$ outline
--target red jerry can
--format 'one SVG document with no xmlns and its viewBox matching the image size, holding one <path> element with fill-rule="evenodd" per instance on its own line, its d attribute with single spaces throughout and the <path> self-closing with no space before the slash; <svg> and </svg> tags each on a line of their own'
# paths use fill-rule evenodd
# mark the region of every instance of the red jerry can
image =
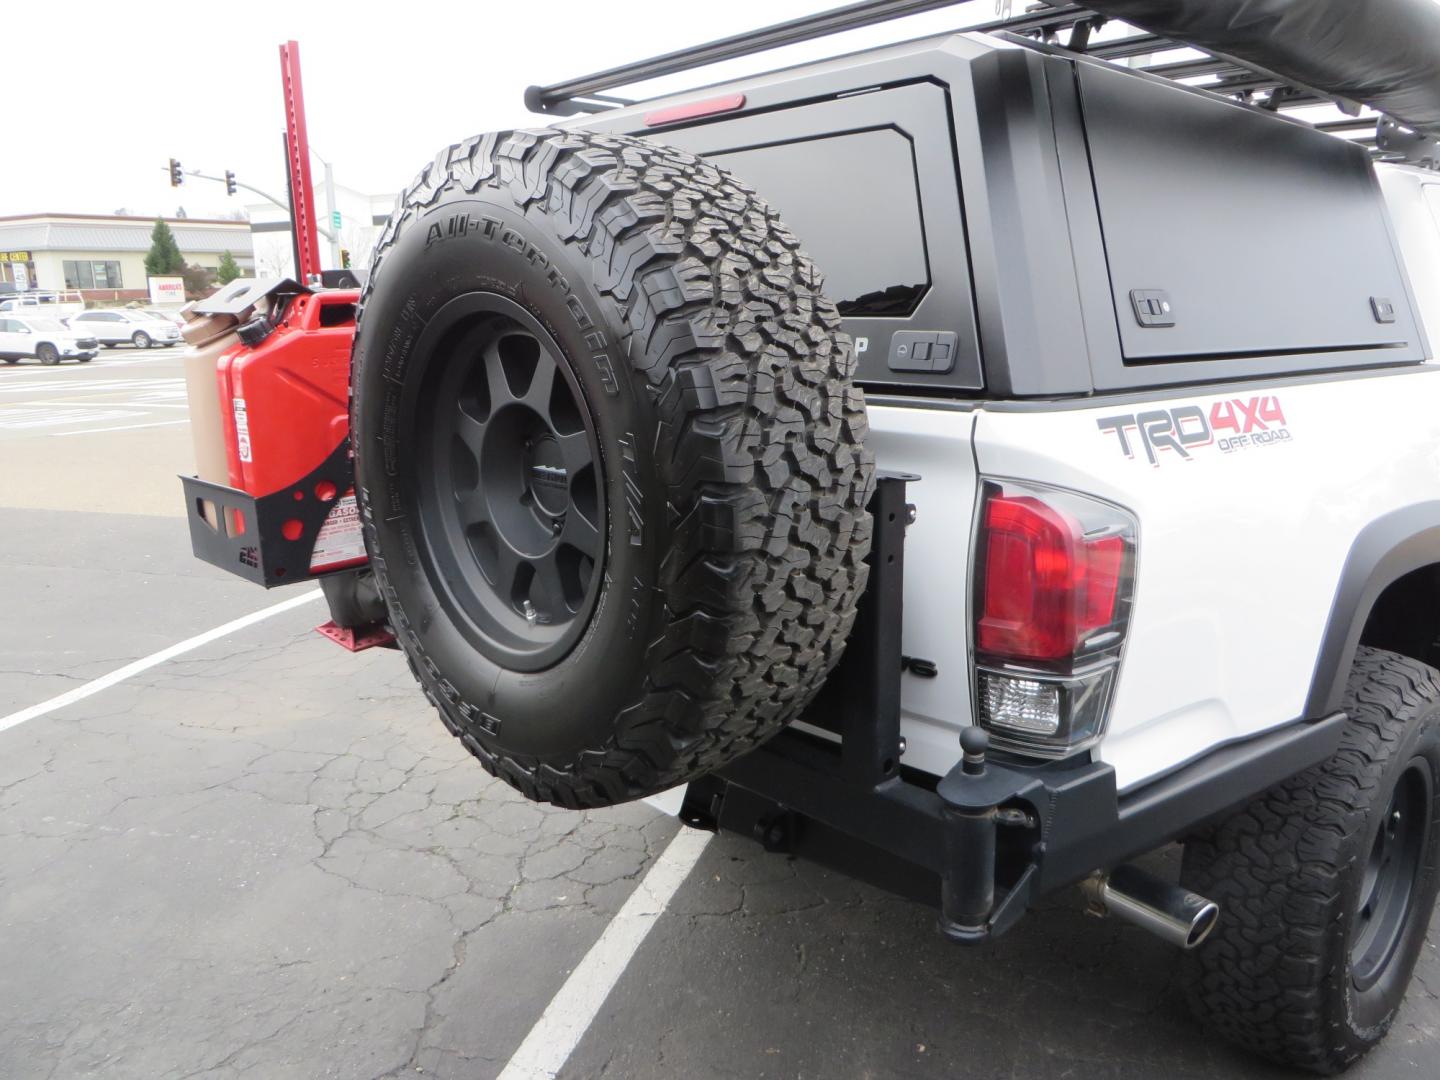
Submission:
<svg viewBox="0 0 1440 1080">
<path fill-rule="evenodd" d="M 279 317 L 260 318 L 240 329 L 241 344 L 221 355 L 215 367 L 231 486 L 271 505 L 295 503 L 295 517 L 281 520 L 281 533 L 287 541 L 299 541 L 320 506 L 330 504 L 317 533 L 308 571 L 313 574 L 365 563 L 365 555 L 353 486 L 340 491 L 332 478 L 349 457 L 348 424 L 349 371 L 358 289 L 306 292 L 289 298 Z"/>
</svg>

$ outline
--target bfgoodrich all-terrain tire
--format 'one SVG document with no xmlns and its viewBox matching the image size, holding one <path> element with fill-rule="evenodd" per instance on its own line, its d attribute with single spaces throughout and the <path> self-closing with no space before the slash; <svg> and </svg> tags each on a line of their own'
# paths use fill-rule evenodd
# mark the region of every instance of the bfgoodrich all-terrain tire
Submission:
<svg viewBox="0 0 1440 1080">
<path fill-rule="evenodd" d="M 1207 943 L 1187 957 L 1185 975 L 1191 1003 L 1199 1018 L 1221 1035 L 1280 1063 L 1328 1074 L 1343 1070 L 1383 1038 L 1395 1017 L 1426 937 L 1440 879 L 1440 673 L 1423 664 L 1379 649 L 1359 649 L 1343 704 L 1348 717 L 1341 747 L 1329 761 L 1274 789 L 1209 832 L 1185 843 L 1182 883 L 1219 903 L 1224 914 Z"/>
<path fill-rule="evenodd" d="M 656 792 L 723 764 L 777 732 L 815 692 L 840 655 L 866 580 L 872 474 L 862 394 L 850 384 L 854 354 L 814 267 L 769 207 L 721 170 L 689 154 L 626 137 L 541 130 L 481 136 L 443 151 L 406 192 L 380 243 L 362 302 L 354 354 L 352 408 L 359 496 L 371 559 L 400 644 L 445 722 L 486 767 L 532 798 L 575 807 L 610 804 Z"/>
</svg>

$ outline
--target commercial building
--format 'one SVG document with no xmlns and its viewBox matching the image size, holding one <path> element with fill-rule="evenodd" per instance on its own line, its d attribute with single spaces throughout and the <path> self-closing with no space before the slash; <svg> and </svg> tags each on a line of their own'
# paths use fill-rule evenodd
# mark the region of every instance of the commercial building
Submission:
<svg viewBox="0 0 1440 1080">
<path fill-rule="evenodd" d="M 0 280 L 20 287 L 53 290 L 79 290 L 88 301 L 122 301 L 149 297 L 144 259 L 149 249 L 156 218 L 128 216 L 43 213 L 0 217 Z M 253 273 L 254 259 L 249 222 L 241 221 L 166 217 L 186 263 L 216 269 L 224 252 L 230 252 L 243 272 Z"/>
</svg>

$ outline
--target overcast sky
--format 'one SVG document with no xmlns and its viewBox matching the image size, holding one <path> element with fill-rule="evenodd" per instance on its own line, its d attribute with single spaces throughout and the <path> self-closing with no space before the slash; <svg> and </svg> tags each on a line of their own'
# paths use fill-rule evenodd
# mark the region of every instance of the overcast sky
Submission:
<svg viewBox="0 0 1440 1080">
<path fill-rule="evenodd" d="M 0 38 L 5 44 L 0 96 L 0 215 L 35 212 L 172 213 L 182 204 L 192 218 L 238 209 L 254 196 L 225 197 L 222 185 L 189 178 L 178 191 L 168 186 L 167 158 L 219 175 L 229 168 L 241 179 L 283 198 L 282 115 L 277 46 L 290 37 L 300 42 L 311 147 L 333 163 L 337 182 L 371 194 L 396 192 L 442 146 L 483 131 L 542 123 L 524 110 L 521 94 L 528 84 L 555 81 L 831 7 L 842 0 L 567 0 L 454 3 L 302 3 L 261 0 L 224 4 L 203 0 L 67 0 L 63 3 L 1 0 Z M 997 0 L 972 0 L 964 5 L 711 68 L 700 82 L 826 54 L 968 25 L 993 17 Z M 698 75 L 682 75 L 644 89 L 695 85 Z"/>
</svg>

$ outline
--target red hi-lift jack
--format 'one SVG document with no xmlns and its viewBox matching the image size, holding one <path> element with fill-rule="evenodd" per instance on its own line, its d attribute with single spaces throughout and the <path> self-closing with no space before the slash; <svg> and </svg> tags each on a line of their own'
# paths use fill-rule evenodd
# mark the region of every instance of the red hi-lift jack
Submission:
<svg viewBox="0 0 1440 1080">
<path fill-rule="evenodd" d="M 298 43 L 293 40 L 279 46 L 286 128 L 286 159 L 293 224 L 292 230 L 297 273 L 301 281 L 308 284 L 319 280 L 321 270 L 320 265 L 318 236 Z"/>
<path fill-rule="evenodd" d="M 369 582 L 354 489 L 348 421 L 349 362 L 359 291 L 349 271 L 322 271 L 298 45 L 292 40 L 279 47 L 286 126 L 285 145 L 296 269 L 299 281 L 238 282 L 191 306 L 187 328 L 187 373 L 199 460 L 216 462 L 205 476 L 184 477 L 192 542 L 196 556 L 267 587 L 312 579 L 321 580 L 333 618 L 316 630 L 352 651 L 393 644 L 381 600 Z M 223 455 L 213 443 L 201 449 L 200 439 L 211 438 L 224 444 Z"/>
<path fill-rule="evenodd" d="M 319 246 L 299 51 L 298 42 L 288 41 L 279 47 L 286 126 L 286 154 L 293 223 L 292 233 L 297 271 L 302 281 L 310 282 L 320 278 Z M 333 619 L 315 628 L 318 632 L 354 652 L 378 646 L 394 645 L 395 637 L 382 622 L 356 628 L 340 626 Z"/>
</svg>

